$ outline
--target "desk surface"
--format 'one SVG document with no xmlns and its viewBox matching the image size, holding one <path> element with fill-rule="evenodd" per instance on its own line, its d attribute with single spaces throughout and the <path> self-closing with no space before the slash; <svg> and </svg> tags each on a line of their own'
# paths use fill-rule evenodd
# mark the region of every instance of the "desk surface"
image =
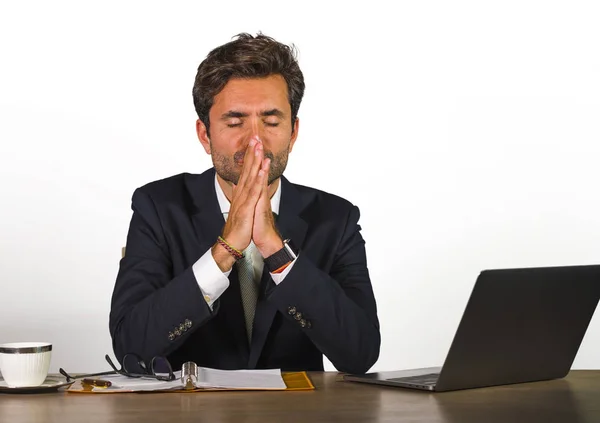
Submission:
<svg viewBox="0 0 600 423">
<path fill-rule="evenodd" d="M 381 421 L 408 422 L 484 422 L 488 423 L 503 422 L 563 422 L 567 423 L 600 422 L 600 371 L 572 371 L 567 378 L 560 380 L 442 393 L 433 393 L 340 381 L 342 376 L 334 372 L 309 374 L 317 390 L 300 392 L 214 392 L 190 394 L 181 393 L 119 394 L 104 395 L 55 393 L 41 394 L 0 394 L 0 422 L 59 422 L 63 423 L 159 422 L 169 421 L 188 422 L 304 422 L 377 422 Z"/>
</svg>

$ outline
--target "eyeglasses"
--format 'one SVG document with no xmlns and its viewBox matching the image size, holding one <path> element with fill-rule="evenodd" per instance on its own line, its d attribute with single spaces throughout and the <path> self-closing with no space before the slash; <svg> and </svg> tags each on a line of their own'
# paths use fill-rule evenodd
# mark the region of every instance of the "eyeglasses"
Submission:
<svg viewBox="0 0 600 423">
<path fill-rule="evenodd" d="M 165 381 L 173 381 L 175 377 L 170 364 L 166 358 L 161 356 L 157 356 L 148 361 L 143 360 L 140 356 L 134 353 L 128 353 L 123 357 L 121 369 L 117 369 L 108 354 L 104 356 L 106 360 L 113 370 L 111 371 L 73 376 L 69 374 L 62 368 L 58 369 L 60 373 L 67 378 L 67 381 L 83 378 L 113 374 L 118 374 L 129 377 L 136 378 L 150 378 Z"/>
</svg>

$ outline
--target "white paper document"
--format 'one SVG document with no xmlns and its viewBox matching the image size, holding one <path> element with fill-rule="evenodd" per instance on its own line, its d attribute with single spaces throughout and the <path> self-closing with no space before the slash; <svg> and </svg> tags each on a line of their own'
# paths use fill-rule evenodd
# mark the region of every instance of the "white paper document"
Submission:
<svg viewBox="0 0 600 423">
<path fill-rule="evenodd" d="M 200 367 L 198 367 L 198 378 L 194 385 L 199 389 L 231 389 L 264 390 L 282 390 L 287 389 L 282 377 L 280 369 L 252 370 L 222 370 Z M 181 371 L 174 372 L 175 378 L 173 381 L 161 381 L 150 378 L 134 378 L 121 375 L 116 375 L 104 376 L 100 379 L 112 382 L 110 388 L 102 388 L 94 387 L 93 391 L 131 391 L 135 392 L 144 391 L 171 390 L 179 390 L 184 389 L 185 385 L 181 378 Z"/>
<path fill-rule="evenodd" d="M 197 387 L 212 388 L 256 389 L 285 389 L 286 386 L 283 380 L 279 369 L 257 370 L 222 370 L 199 367 Z"/>
</svg>

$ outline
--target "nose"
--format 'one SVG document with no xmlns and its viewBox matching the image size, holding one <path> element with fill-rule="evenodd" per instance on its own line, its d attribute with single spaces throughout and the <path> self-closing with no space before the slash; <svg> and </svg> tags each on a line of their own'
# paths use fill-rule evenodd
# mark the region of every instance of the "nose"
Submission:
<svg viewBox="0 0 600 423">
<path fill-rule="evenodd" d="M 243 148 L 247 148 L 248 145 L 252 139 L 259 139 L 263 144 L 266 139 L 266 134 L 264 126 L 261 119 L 258 117 L 254 117 L 249 119 L 244 127 L 245 129 L 239 140 L 239 141 L 243 146 Z"/>
<path fill-rule="evenodd" d="M 256 117 L 252 119 L 252 122 L 250 126 L 250 130 L 249 139 L 253 137 L 257 137 L 262 141 L 264 141 L 264 129 L 260 118 Z"/>
</svg>

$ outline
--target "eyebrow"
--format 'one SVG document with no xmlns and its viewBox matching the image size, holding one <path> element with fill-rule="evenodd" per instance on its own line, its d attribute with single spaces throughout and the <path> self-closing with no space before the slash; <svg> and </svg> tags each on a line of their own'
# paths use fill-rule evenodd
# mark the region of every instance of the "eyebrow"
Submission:
<svg viewBox="0 0 600 423">
<path fill-rule="evenodd" d="M 275 108 L 270 110 L 264 111 L 261 114 L 261 116 L 275 116 L 280 118 L 284 118 L 284 113 L 280 110 Z"/>
<path fill-rule="evenodd" d="M 244 113 L 236 111 L 231 110 L 221 115 L 221 119 L 224 120 L 226 120 L 232 118 L 239 118 L 246 117 L 249 115 L 246 113 Z"/>
<path fill-rule="evenodd" d="M 232 118 L 244 118 L 250 116 L 246 113 L 240 112 L 238 111 L 230 110 L 227 112 L 222 114 L 221 117 L 222 120 L 226 120 Z M 275 116 L 281 118 L 285 118 L 284 114 L 280 109 L 274 108 L 275 109 L 266 110 L 261 112 L 260 115 L 264 117 Z"/>
</svg>

